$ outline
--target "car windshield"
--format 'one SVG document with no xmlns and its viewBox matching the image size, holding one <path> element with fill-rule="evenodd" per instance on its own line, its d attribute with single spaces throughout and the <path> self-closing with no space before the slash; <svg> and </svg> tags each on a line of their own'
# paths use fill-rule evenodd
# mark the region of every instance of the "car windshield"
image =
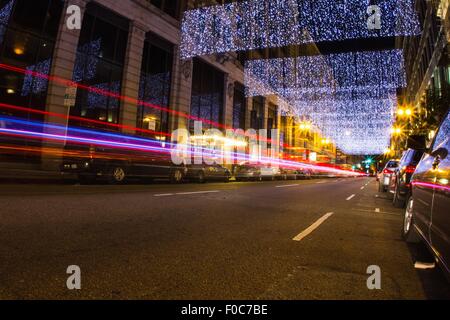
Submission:
<svg viewBox="0 0 450 320">
<path fill-rule="evenodd" d="M 386 168 L 394 168 L 398 167 L 398 161 L 389 161 L 386 166 Z"/>
<path fill-rule="evenodd" d="M 424 152 L 422 151 L 415 151 L 413 155 L 412 161 L 410 162 L 414 163 L 418 163 L 421 159 Z"/>
</svg>

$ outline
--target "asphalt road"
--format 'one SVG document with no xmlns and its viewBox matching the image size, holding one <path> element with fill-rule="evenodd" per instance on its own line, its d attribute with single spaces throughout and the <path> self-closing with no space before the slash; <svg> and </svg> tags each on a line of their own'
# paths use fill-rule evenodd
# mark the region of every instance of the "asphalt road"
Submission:
<svg viewBox="0 0 450 320">
<path fill-rule="evenodd" d="M 337 179 L 251 183 L 222 183 L 171 185 L 164 184 L 115 186 L 99 185 L 88 186 L 72 185 L 0 185 L 0 299 L 261 299 L 449 299 L 450 289 L 439 269 L 418 270 L 413 267 L 416 260 L 427 262 L 430 258 L 422 245 L 409 246 L 400 239 L 403 210 L 393 208 L 386 194 L 378 194 L 376 182 L 368 178 Z M 81 269 L 82 290 L 68 290 L 66 286 L 68 265 L 78 265 Z M 381 269 L 381 290 L 367 289 L 367 268 L 373 264 Z"/>
</svg>

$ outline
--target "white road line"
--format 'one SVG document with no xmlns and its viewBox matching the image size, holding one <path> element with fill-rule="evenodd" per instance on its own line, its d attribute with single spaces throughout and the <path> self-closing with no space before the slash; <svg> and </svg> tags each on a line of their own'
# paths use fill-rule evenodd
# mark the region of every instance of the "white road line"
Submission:
<svg viewBox="0 0 450 320">
<path fill-rule="evenodd" d="M 163 197 L 172 196 L 175 194 L 171 193 L 166 193 L 168 194 L 156 194 L 153 196 L 158 197 Z"/>
<path fill-rule="evenodd" d="M 300 241 L 306 237 L 310 234 L 316 229 L 331 216 L 335 213 L 333 212 L 331 212 L 326 214 L 319 219 L 310 226 L 295 237 L 291 240 L 296 241 Z"/>
<path fill-rule="evenodd" d="M 416 263 L 415 261 L 414 267 L 417 269 L 425 270 L 428 269 L 434 269 L 435 267 L 435 263 L 433 262 L 421 262 L 417 261 Z"/>
<path fill-rule="evenodd" d="M 322 184 L 328 182 L 326 181 L 320 181 L 315 183 L 319 184 Z"/>
<path fill-rule="evenodd" d="M 364 190 L 365 187 L 364 186 L 359 189 Z"/>
<path fill-rule="evenodd" d="M 186 195 L 203 194 L 213 193 L 217 193 L 220 191 L 215 190 L 213 191 L 202 191 L 192 192 L 188 192 L 176 193 L 176 195 Z"/>
<path fill-rule="evenodd" d="M 380 208 L 376 208 L 375 211 L 376 213 L 380 213 Z"/>
<path fill-rule="evenodd" d="M 281 185 L 275 187 L 277 188 L 281 188 L 292 187 L 299 186 L 299 184 L 292 184 L 288 185 Z"/>
<path fill-rule="evenodd" d="M 354 194 L 350 196 L 346 199 L 348 201 L 355 197 L 357 195 Z"/>
</svg>

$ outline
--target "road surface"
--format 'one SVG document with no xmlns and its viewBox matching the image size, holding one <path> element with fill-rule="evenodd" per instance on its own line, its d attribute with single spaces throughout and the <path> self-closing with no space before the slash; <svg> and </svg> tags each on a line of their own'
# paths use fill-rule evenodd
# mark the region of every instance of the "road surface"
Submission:
<svg viewBox="0 0 450 320">
<path fill-rule="evenodd" d="M 450 298 L 449 287 L 439 269 L 421 270 L 414 269 L 414 262 L 431 259 L 422 245 L 406 245 L 400 237 L 403 210 L 394 208 L 385 194 L 379 194 L 373 178 L 349 178 L 300 181 L 289 181 L 168 185 L 164 184 L 112 186 L 104 185 L 0 185 L 0 299 L 378 299 L 421 299 Z M 81 290 L 68 290 L 66 269 L 70 264 L 81 267 Z M 374 265 L 381 268 L 381 290 L 369 290 L 367 286 L 367 268 Z"/>
</svg>

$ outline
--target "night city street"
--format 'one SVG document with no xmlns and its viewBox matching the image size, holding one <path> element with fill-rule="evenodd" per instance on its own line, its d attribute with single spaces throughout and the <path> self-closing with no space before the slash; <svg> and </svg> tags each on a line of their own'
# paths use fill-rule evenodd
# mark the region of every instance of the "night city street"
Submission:
<svg viewBox="0 0 450 320">
<path fill-rule="evenodd" d="M 339 307 L 355 311 L 353 305 L 368 303 L 367 310 L 382 311 L 378 306 L 409 300 L 402 308 L 403 317 L 417 308 L 416 300 L 450 300 L 450 0 L 0 0 L 0 305 L 56 303 L 81 312 L 83 303 L 119 307 L 129 302 L 136 313 L 141 307 L 162 319 L 289 319 L 300 311 L 332 312 Z M 33 309 L 14 307 L 15 311 Z"/>
<path fill-rule="evenodd" d="M 402 210 L 393 208 L 383 195 L 379 194 L 374 179 L 352 178 L 293 182 L 243 183 L 173 186 L 169 185 L 91 186 L 67 185 L 31 186 L 0 186 L 2 193 L 0 200 L 11 209 L 1 213 L 0 252 L 4 258 L 0 280 L 2 284 L 0 293 L 3 298 L 100 299 L 416 299 L 449 299 L 450 291 L 440 270 L 414 270 L 414 257 L 431 260 L 421 245 L 409 246 L 401 240 Z M 70 292 L 65 287 L 65 268 L 74 263 L 83 269 L 83 286 L 80 292 Z M 383 273 L 382 291 L 368 291 L 366 285 L 368 265 L 379 265 Z M 291 240 L 328 212 L 335 213 L 307 238 L 299 242 Z M 186 192 L 200 192 L 196 194 L 179 194 Z"/>
</svg>

